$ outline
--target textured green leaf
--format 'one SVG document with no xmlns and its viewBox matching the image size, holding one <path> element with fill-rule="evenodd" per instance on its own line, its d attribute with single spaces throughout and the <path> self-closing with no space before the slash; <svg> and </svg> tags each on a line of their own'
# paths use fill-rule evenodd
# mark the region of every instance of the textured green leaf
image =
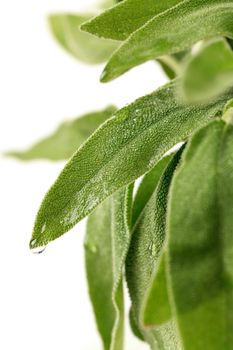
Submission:
<svg viewBox="0 0 233 350">
<path fill-rule="evenodd" d="M 148 292 L 145 299 L 142 311 L 141 320 L 144 326 L 149 327 L 156 327 L 161 324 L 165 323 L 173 318 L 172 314 L 169 296 L 167 279 L 166 260 L 166 255 L 165 251 L 163 251 L 159 260 L 158 265 L 153 275 L 151 283 L 148 289 Z"/>
<path fill-rule="evenodd" d="M 39 159 L 46 159 L 54 161 L 69 159 L 72 155 L 90 135 L 116 111 L 116 108 L 114 106 L 110 106 L 102 111 L 89 113 L 76 119 L 64 122 L 59 127 L 53 134 L 43 139 L 27 150 L 20 152 L 16 151 L 7 153 L 8 156 L 12 156 L 24 161 Z"/>
<path fill-rule="evenodd" d="M 212 118 L 220 114 L 225 102 L 232 96 L 232 92 L 228 92 L 217 100 L 207 105 L 198 107 L 179 104 L 175 97 L 176 83 L 173 82 L 151 94 L 142 98 L 122 109 L 100 127 L 78 151 L 73 156 L 47 194 L 39 210 L 35 223 L 32 240 L 30 244 L 31 248 L 39 247 L 59 237 L 73 227 L 76 223 L 89 214 L 106 198 L 120 188 L 131 183 L 137 178 L 152 169 L 161 157 L 172 147 L 189 136 L 197 129 L 204 125 Z"/>
<path fill-rule="evenodd" d="M 115 309 L 112 301 L 113 279 L 113 271 L 111 267 L 112 255 L 111 219 L 111 197 L 101 204 L 89 217 L 87 223 L 87 229 L 85 241 L 85 251 L 86 269 L 90 296 L 94 310 L 95 315 L 98 328 L 100 333 L 106 350 L 109 349 L 112 339 L 112 332 L 114 325 L 116 315 L 115 314 Z"/>
<path fill-rule="evenodd" d="M 232 232 L 233 188 L 233 126 L 220 121 L 215 121 L 195 134 L 185 152 L 182 164 L 175 175 L 172 185 L 168 211 L 169 259 L 170 280 L 179 329 L 182 338 L 184 350 L 220 350 L 233 348 L 233 237 Z"/>
<path fill-rule="evenodd" d="M 150 20 L 155 16 L 165 11 L 171 7 L 182 1 L 180 0 L 165 0 L 161 1 L 149 0 L 126 0 L 121 3 L 104 12 L 98 16 L 93 18 L 89 21 L 85 23 L 81 26 L 81 29 L 97 36 L 121 41 L 127 39 L 131 34 Z"/>
<path fill-rule="evenodd" d="M 156 15 L 167 10 L 169 8 L 178 4 L 182 0 L 168 0 L 164 1 L 144 0 L 127 0 L 118 5 L 104 12 L 100 15 L 81 25 L 81 29 L 95 35 L 116 40 L 124 40 L 128 38 L 130 34 L 139 28 Z M 158 59 L 158 61 L 169 78 L 172 79 L 176 77 L 180 71 L 179 56 L 173 55 L 171 56 L 164 56 Z"/>
<path fill-rule="evenodd" d="M 54 14 L 50 15 L 48 19 L 51 30 L 55 38 L 64 49 L 77 59 L 86 63 L 91 64 L 96 64 L 104 62 L 109 58 L 113 51 L 117 48 L 119 44 L 113 41 L 96 38 L 91 35 L 80 30 L 80 25 L 87 20 L 93 16 L 93 14 L 82 15 L 66 14 Z"/>
<path fill-rule="evenodd" d="M 133 205 L 132 212 L 132 230 L 140 216 L 145 208 L 153 193 L 155 188 L 159 181 L 163 172 L 166 167 L 172 156 L 173 155 L 169 155 L 169 156 L 162 158 L 151 171 L 144 176 L 136 193 Z M 134 316 L 132 308 L 131 307 L 130 314 L 130 324 L 133 332 L 139 339 L 144 340 L 143 336 L 140 331 Z"/>
<path fill-rule="evenodd" d="M 132 193 L 132 185 L 129 188 L 120 190 L 101 204 L 90 216 L 87 223 L 87 230 L 85 242 L 85 250 L 86 268 L 90 295 L 94 310 L 98 328 L 104 344 L 104 349 L 109 350 L 119 350 L 123 349 L 124 328 L 124 302 L 122 284 L 122 276 L 123 268 L 130 240 L 130 229 Z"/>
<path fill-rule="evenodd" d="M 113 298 L 116 311 L 117 319 L 116 319 L 113 331 L 114 342 L 111 347 L 111 350 L 115 350 L 122 349 L 123 345 L 124 323 L 124 310 L 122 310 L 121 302 L 119 299 L 119 294 L 121 289 L 122 283 L 122 276 L 126 258 L 129 247 L 131 235 L 131 225 L 132 203 L 133 186 L 131 185 L 125 189 L 122 189 L 112 196 L 112 236 L 113 258 L 113 273 L 114 279 L 113 294 Z"/>
<path fill-rule="evenodd" d="M 201 101 L 212 98 L 226 89 L 233 85 L 233 53 L 229 45 L 226 40 L 219 38 L 211 40 L 195 55 L 190 59 L 184 70 L 181 87 L 182 96 L 187 100 L 193 102 Z"/>
<path fill-rule="evenodd" d="M 147 61 L 165 55 L 169 55 L 187 49 L 200 40 L 220 35 L 233 38 L 233 26 L 232 22 L 233 10 L 233 5 L 232 1 L 226 0 L 184 0 L 179 4 L 168 10 L 156 16 L 132 34 L 119 48 L 111 57 L 102 75 L 102 81 L 107 82 L 119 76 L 134 67 Z"/>
<path fill-rule="evenodd" d="M 140 315 L 146 291 L 150 284 L 153 272 L 157 264 L 162 251 L 165 238 L 166 210 L 168 192 L 172 176 L 180 158 L 181 150 L 171 159 L 159 182 L 155 182 L 154 191 L 139 220 L 133 232 L 129 251 L 126 262 L 126 272 L 127 282 L 132 302 L 133 312 L 137 321 L 140 326 Z M 179 349 L 178 343 L 172 322 L 169 322 L 155 330 L 144 330 L 140 327 L 142 333 L 145 338 L 153 348 L 173 350 L 174 349 Z"/>
</svg>

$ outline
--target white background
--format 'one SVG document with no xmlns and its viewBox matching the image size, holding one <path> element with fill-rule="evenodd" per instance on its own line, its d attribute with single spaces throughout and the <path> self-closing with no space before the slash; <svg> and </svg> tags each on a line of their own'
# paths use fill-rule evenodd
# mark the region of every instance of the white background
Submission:
<svg viewBox="0 0 233 350">
<path fill-rule="evenodd" d="M 34 255 L 27 249 L 35 215 L 44 194 L 57 176 L 63 164 L 43 162 L 22 163 L 0 157 L 0 244 L 1 248 L 0 257 L 0 349 L 7 350 L 56 350 L 101 350 L 101 344 L 96 329 L 88 296 L 84 270 L 83 251 L 84 223 L 79 224 L 72 231 L 50 245 L 42 255 Z M 166 80 L 154 62 L 139 67 L 113 82 L 106 85 L 99 83 L 99 77 L 103 67 L 99 66 L 92 67 L 80 64 L 62 50 L 54 41 L 47 28 L 46 15 L 51 12 L 60 11 L 81 11 L 94 1 L 88 0 L 1 0 L 0 9 L 0 152 L 12 149 L 20 149 L 26 147 L 39 138 L 52 131 L 59 122 L 86 112 L 102 108 L 109 104 L 113 103 L 121 107 L 138 97 L 150 92 Z M 132 336 L 128 329 L 126 350 L 135 350 L 146 349 L 145 345 Z"/>
</svg>

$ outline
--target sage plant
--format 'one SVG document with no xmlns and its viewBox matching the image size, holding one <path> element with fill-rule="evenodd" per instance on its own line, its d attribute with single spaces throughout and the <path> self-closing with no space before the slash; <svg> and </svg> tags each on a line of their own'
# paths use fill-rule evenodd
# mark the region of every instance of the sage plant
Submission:
<svg viewBox="0 0 233 350">
<path fill-rule="evenodd" d="M 24 160 L 43 158 L 54 160 L 68 160 L 61 174 L 46 195 L 37 214 L 29 248 L 40 252 L 47 244 L 65 234 L 81 220 L 88 216 L 86 229 L 85 248 L 86 269 L 90 295 L 98 328 L 105 350 L 124 350 L 124 281 L 126 281 L 131 301 L 129 317 L 133 333 L 155 350 L 233 350 L 233 101 L 233 0 L 125 0 L 118 3 L 111 0 L 89 14 L 52 14 L 49 19 L 52 32 L 59 43 L 72 55 L 78 59 L 91 64 L 107 62 L 101 76 L 101 81 L 106 83 L 121 76 L 131 69 L 149 60 L 156 60 L 167 75 L 169 82 L 150 94 L 142 97 L 121 109 L 111 106 L 102 111 L 92 112 L 70 122 L 62 124 L 54 134 L 36 144 L 26 152 L 14 152 L 10 154 Z M 141 179 L 139 185 L 133 185 L 137 179 Z"/>
</svg>

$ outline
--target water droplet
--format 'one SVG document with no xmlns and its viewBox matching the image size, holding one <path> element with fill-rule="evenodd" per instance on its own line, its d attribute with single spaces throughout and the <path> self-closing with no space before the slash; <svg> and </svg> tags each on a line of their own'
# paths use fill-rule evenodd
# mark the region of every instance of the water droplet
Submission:
<svg viewBox="0 0 233 350">
<path fill-rule="evenodd" d="M 32 248 L 31 250 L 33 254 L 40 254 L 44 252 L 46 248 L 46 246 L 42 246 L 40 247 Z"/>
<path fill-rule="evenodd" d="M 94 255 L 97 251 L 97 247 L 93 244 L 85 244 L 85 248 L 92 253 L 94 253 Z"/>
<path fill-rule="evenodd" d="M 149 251 L 151 255 L 154 259 L 155 256 L 156 258 L 157 252 L 156 244 L 152 242 L 151 242 L 149 246 Z"/>
<path fill-rule="evenodd" d="M 46 228 L 46 223 L 44 223 L 43 227 L 42 225 L 41 233 L 44 233 Z"/>
<path fill-rule="evenodd" d="M 37 247 L 33 247 L 36 245 L 37 241 L 38 240 L 34 239 L 30 242 L 30 247 L 33 254 L 40 254 L 44 252 L 46 248 L 46 245 Z"/>
</svg>

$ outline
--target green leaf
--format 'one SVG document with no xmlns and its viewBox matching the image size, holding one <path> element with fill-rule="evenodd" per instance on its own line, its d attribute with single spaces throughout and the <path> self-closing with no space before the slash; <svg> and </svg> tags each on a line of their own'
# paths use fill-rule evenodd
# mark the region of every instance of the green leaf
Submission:
<svg viewBox="0 0 233 350">
<path fill-rule="evenodd" d="M 77 59 L 85 63 L 92 64 L 98 64 L 104 62 L 109 58 L 113 51 L 117 48 L 119 44 L 113 41 L 96 38 L 89 34 L 85 33 L 80 30 L 80 25 L 87 20 L 93 16 L 93 14 L 74 15 L 72 14 L 53 14 L 48 17 L 50 27 L 53 35 L 60 45 L 73 56 Z"/>
<path fill-rule="evenodd" d="M 112 301 L 113 279 L 113 271 L 111 267 L 112 255 L 111 219 L 111 197 L 101 204 L 89 217 L 87 223 L 87 228 L 85 242 L 85 250 L 86 270 L 90 295 L 96 319 L 97 325 L 103 341 L 104 349 L 109 350 L 112 339 L 111 336 L 115 321 L 115 308 Z"/>
<path fill-rule="evenodd" d="M 129 185 L 126 189 L 122 189 L 112 196 L 112 249 L 114 285 L 113 286 L 113 299 L 116 311 L 116 318 L 113 331 L 114 342 L 111 347 L 111 350 L 118 350 L 123 348 L 124 322 L 124 310 L 121 304 L 121 299 L 120 301 L 119 296 L 122 284 L 123 272 L 126 258 L 129 247 L 131 236 L 131 223 L 132 205 L 133 185 Z"/>
<path fill-rule="evenodd" d="M 92 213 L 88 219 L 85 243 L 85 255 L 87 276 L 90 296 L 94 310 L 98 328 L 102 338 L 105 350 L 119 350 L 123 349 L 124 328 L 124 303 L 122 283 L 122 276 L 124 263 L 130 240 L 130 222 L 131 218 L 132 186 L 117 192 L 114 196 L 109 198 L 105 201 Z"/>
<path fill-rule="evenodd" d="M 133 228 L 135 224 L 139 218 L 149 200 L 154 192 L 155 186 L 158 182 L 165 168 L 169 162 L 172 156 L 172 154 L 161 159 L 151 171 L 144 176 L 136 193 L 133 205 L 132 214 L 132 226 Z"/>
<path fill-rule="evenodd" d="M 182 339 L 184 350 L 214 350 L 231 349 L 233 342 L 233 298 L 233 254 L 232 218 L 233 198 L 233 164 L 232 160 L 233 148 L 233 126 L 221 121 L 214 121 L 194 135 L 185 152 L 182 164 L 175 175 L 172 185 L 168 214 L 169 252 L 169 277 L 179 329 Z"/>
<path fill-rule="evenodd" d="M 183 61 L 185 57 L 188 53 L 188 50 L 187 50 L 168 56 L 170 55 L 163 56 L 159 58 L 156 60 L 161 66 L 165 73 L 168 77 L 169 79 L 173 79 L 180 75 L 182 70 Z"/>
<path fill-rule="evenodd" d="M 70 158 L 72 155 L 90 135 L 116 111 L 116 108 L 114 106 L 110 106 L 102 111 L 89 113 L 76 119 L 64 122 L 59 127 L 53 134 L 43 139 L 27 150 L 20 152 L 16 151 L 12 152 L 9 152 L 5 155 L 10 156 L 26 161 L 38 159 L 47 159 L 53 161 L 64 160 Z"/>
<path fill-rule="evenodd" d="M 133 312 L 142 333 L 146 340 L 153 346 L 157 345 L 159 349 L 179 349 L 178 340 L 176 340 L 176 334 L 171 321 L 155 330 L 143 330 L 140 323 L 140 316 L 143 302 L 153 274 L 153 272 L 157 265 L 162 251 L 165 238 L 166 211 L 168 191 L 173 173 L 180 159 L 181 149 L 171 160 L 160 178 L 159 182 L 155 182 L 154 191 L 148 203 L 142 213 L 133 232 L 129 251 L 126 262 L 126 272 L 127 282 L 132 302 Z"/>
<path fill-rule="evenodd" d="M 82 25 L 81 29 L 97 36 L 110 39 L 118 40 L 122 41 L 128 38 L 131 34 L 150 20 L 155 16 L 178 4 L 182 0 L 165 0 L 161 1 L 149 0 L 126 0 L 121 3 L 104 12 L 98 16 L 91 19 L 87 22 Z"/>
<path fill-rule="evenodd" d="M 165 55 L 169 55 L 189 48 L 195 43 L 203 39 L 221 35 L 233 38 L 233 28 L 232 24 L 233 8 L 233 3 L 228 0 L 185 0 L 172 8 L 158 15 L 153 18 L 143 26 L 134 32 L 115 52 L 111 57 L 102 75 L 101 80 L 107 82 L 119 76 L 132 68 L 149 60 Z"/>
<path fill-rule="evenodd" d="M 130 326 L 133 333 L 136 337 L 142 341 L 145 341 L 143 336 L 138 326 L 134 316 L 132 307 L 131 307 L 129 312 L 129 316 Z"/>
<path fill-rule="evenodd" d="M 164 170 L 171 159 L 172 154 L 161 159 L 151 171 L 144 176 L 136 193 L 135 198 L 133 203 L 132 214 L 132 230 L 135 225 L 139 219 L 152 195 L 156 186 L 158 183 Z M 133 332 L 139 339 L 144 340 L 144 338 L 138 326 L 134 315 L 131 307 L 129 316 L 130 318 L 130 322 L 131 328 Z"/>
<path fill-rule="evenodd" d="M 182 95 L 188 102 L 198 102 L 215 97 L 217 95 L 226 89 L 233 85 L 233 53 L 230 46 L 225 39 L 218 38 L 209 41 L 206 45 L 205 44 L 199 52 L 190 59 L 185 68 L 182 79 L 181 90 Z"/>
<path fill-rule="evenodd" d="M 167 281 L 166 258 L 165 247 L 164 250 L 161 254 L 161 256 L 158 262 L 158 265 L 153 275 L 152 280 L 147 293 L 142 310 L 141 321 L 145 327 L 150 327 L 152 328 L 167 322 L 173 318 L 169 298 L 168 285 Z"/>
<path fill-rule="evenodd" d="M 30 243 L 31 248 L 40 247 L 57 238 L 69 230 L 78 222 L 93 211 L 97 205 L 120 188 L 130 183 L 153 168 L 160 158 L 172 147 L 189 136 L 197 129 L 203 126 L 212 118 L 220 114 L 225 102 L 233 96 L 231 91 L 222 96 L 217 100 L 207 105 L 198 107 L 189 105 L 182 105 L 176 100 L 175 93 L 178 84 L 172 82 L 153 93 L 138 100 L 119 111 L 99 128 L 79 150 L 75 153 L 45 197 L 39 210 L 35 224 L 32 239 Z"/>
</svg>

